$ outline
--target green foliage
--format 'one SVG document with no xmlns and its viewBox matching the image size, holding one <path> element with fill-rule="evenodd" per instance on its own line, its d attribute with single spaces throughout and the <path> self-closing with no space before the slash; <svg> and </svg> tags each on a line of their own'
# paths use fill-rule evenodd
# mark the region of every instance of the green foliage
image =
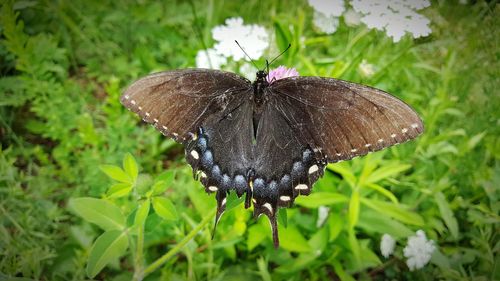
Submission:
<svg viewBox="0 0 500 281">
<path fill-rule="evenodd" d="M 494 1 L 463 5 L 436 2 L 424 12 L 431 19 L 433 33 L 429 38 L 415 40 L 408 37 L 395 44 L 382 33 L 359 26 L 348 26 L 341 22 L 338 32 L 328 36 L 317 32 L 311 24 L 312 12 L 303 1 L 248 1 L 244 2 L 200 0 L 163 3 L 63 1 L 3 1 L 0 10 L 0 142 L 0 279 L 23 278 L 42 280 L 83 280 L 87 278 L 102 280 L 227 280 L 231 279 L 296 280 L 469 280 L 494 280 L 500 278 L 498 252 L 500 179 L 499 72 L 498 46 L 500 9 Z M 423 118 L 426 130 L 418 140 L 347 162 L 328 165 L 325 175 L 315 186 L 311 195 L 298 197 L 294 208 L 278 211 L 281 248 L 273 249 L 269 224 L 265 218 L 253 219 L 250 211 L 243 208 L 242 199 L 232 194 L 212 241 L 215 200 L 204 192 L 185 163 L 181 147 L 138 120 L 120 105 L 118 99 L 122 91 L 133 79 L 153 71 L 194 66 L 194 59 L 199 49 L 212 46 L 211 29 L 232 16 L 242 16 L 246 22 L 267 26 L 274 36 L 269 58 L 291 43 L 292 47 L 278 62 L 298 69 L 302 75 L 330 76 L 375 86 L 394 94 L 413 106 Z M 402 251 L 408 237 L 422 228 L 437 247 L 430 264 L 421 270 L 409 272 Z M 381 256 L 378 243 L 385 232 L 397 239 L 396 252 L 388 260 Z M 375 66 L 375 74 L 366 76 L 359 70 L 363 59 Z M 327 210 L 324 222 L 319 221 L 320 213 Z"/>
<path fill-rule="evenodd" d="M 122 231 L 116 230 L 108 230 L 98 237 L 90 250 L 86 271 L 87 275 L 91 278 L 95 277 L 106 265 L 114 259 L 118 258 L 124 254 L 128 247 L 128 239 L 126 233 Z"/>
<path fill-rule="evenodd" d="M 74 210 L 76 214 L 77 214 L 86 220 L 97 225 L 101 228 L 105 230 L 122 230 L 125 226 L 125 218 L 117 206 L 105 200 L 100 199 L 88 198 L 78 198 L 69 200 L 69 207 Z"/>
</svg>

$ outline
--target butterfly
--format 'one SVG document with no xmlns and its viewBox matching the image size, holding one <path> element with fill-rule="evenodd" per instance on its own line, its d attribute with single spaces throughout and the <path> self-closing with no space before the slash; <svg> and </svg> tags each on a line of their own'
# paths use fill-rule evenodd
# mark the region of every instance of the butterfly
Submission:
<svg viewBox="0 0 500 281">
<path fill-rule="evenodd" d="M 265 214 L 270 220 L 274 245 L 279 246 L 277 222 L 278 208 L 291 206 L 297 196 L 310 194 L 313 184 L 323 175 L 326 165 L 359 156 L 413 139 L 422 133 L 424 129 L 421 119 L 412 108 L 397 98 L 381 90 L 359 84 L 332 78 L 286 75 L 294 72 L 282 68 L 270 73 L 263 70 L 258 70 L 254 83 L 234 73 L 218 70 L 194 68 L 161 72 L 141 78 L 126 89 L 120 100 L 125 107 L 134 112 L 166 136 L 184 145 L 186 161 L 192 166 L 194 177 L 200 180 L 207 193 L 214 193 L 217 201 L 216 225 L 225 209 L 228 194 L 233 191 L 240 197 L 245 194 L 245 208 L 254 207 L 254 216 Z"/>
</svg>

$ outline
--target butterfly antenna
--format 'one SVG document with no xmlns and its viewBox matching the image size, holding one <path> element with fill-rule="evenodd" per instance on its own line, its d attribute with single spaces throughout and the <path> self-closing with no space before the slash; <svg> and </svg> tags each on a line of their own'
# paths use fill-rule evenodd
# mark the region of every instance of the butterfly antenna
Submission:
<svg viewBox="0 0 500 281">
<path fill-rule="evenodd" d="M 269 63 L 268 62 L 268 67 L 277 59 L 282 55 L 288 50 L 289 50 L 291 46 L 290 42 L 289 44 L 285 50 L 283 51 Z"/>
<path fill-rule="evenodd" d="M 244 53 L 251 61 L 256 68 L 259 69 L 259 68 L 254 61 L 247 53 L 243 48 L 238 42 L 236 39 L 235 42 Z"/>
</svg>

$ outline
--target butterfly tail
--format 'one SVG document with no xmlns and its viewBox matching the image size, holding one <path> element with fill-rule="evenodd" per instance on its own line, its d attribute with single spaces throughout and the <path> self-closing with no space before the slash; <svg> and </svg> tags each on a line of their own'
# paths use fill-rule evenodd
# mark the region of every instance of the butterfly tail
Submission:
<svg viewBox="0 0 500 281">
<path fill-rule="evenodd" d="M 254 218 L 257 219 L 261 214 L 265 214 L 268 218 L 271 226 L 272 232 L 273 244 L 275 248 L 279 248 L 279 243 L 278 226 L 276 212 L 275 212 L 277 206 L 278 205 L 274 204 L 265 203 L 264 205 L 260 205 L 254 204 Z"/>
<path fill-rule="evenodd" d="M 213 239 L 215 235 L 217 226 L 220 219 L 226 208 L 226 192 L 218 191 L 216 195 L 217 203 L 217 211 L 216 213 L 214 226 L 211 237 L 213 241 Z"/>
<path fill-rule="evenodd" d="M 272 230 L 273 243 L 275 248 L 278 249 L 279 247 L 279 241 L 278 230 L 277 219 L 275 215 L 273 216 L 268 216 L 268 218 L 269 218 Z"/>
</svg>

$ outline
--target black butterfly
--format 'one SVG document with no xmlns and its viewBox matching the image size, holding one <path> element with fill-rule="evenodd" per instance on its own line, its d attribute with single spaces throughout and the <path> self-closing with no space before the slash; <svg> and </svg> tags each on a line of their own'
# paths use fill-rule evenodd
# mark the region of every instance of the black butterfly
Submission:
<svg viewBox="0 0 500 281">
<path fill-rule="evenodd" d="M 174 139 L 184 145 L 187 162 L 192 166 L 194 174 L 199 177 L 207 193 L 216 192 L 217 207 L 216 224 L 225 209 L 226 197 L 230 191 L 235 191 L 239 197 L 246 193 L 245 209 L 253 203 L 255 217 L 263 213 L 269 217 L 272 227 L 275 247 L 279 245 L 276 217 L 278 208 L 291 206 L 298 195 L 308 195 L 313 184 L 322 176 L 326 164 L 346 160 L 413 139 L 423 132 L 423 124 L 415 111 L 402 101 L 381 90 L 358 84 L 331 78 L 313 77 L 289 77 L 268 83 L 266 71 L 258 71 L 256 81 L 252 83 L 248 80 L 233 73 L 207 69 L 185 69 L 157 73 L 145 77 L 132 84 L 121 97 L 122 104 L 137 114 L 146 122 L 151 124 L 166 136 Z"/>
</svg>

